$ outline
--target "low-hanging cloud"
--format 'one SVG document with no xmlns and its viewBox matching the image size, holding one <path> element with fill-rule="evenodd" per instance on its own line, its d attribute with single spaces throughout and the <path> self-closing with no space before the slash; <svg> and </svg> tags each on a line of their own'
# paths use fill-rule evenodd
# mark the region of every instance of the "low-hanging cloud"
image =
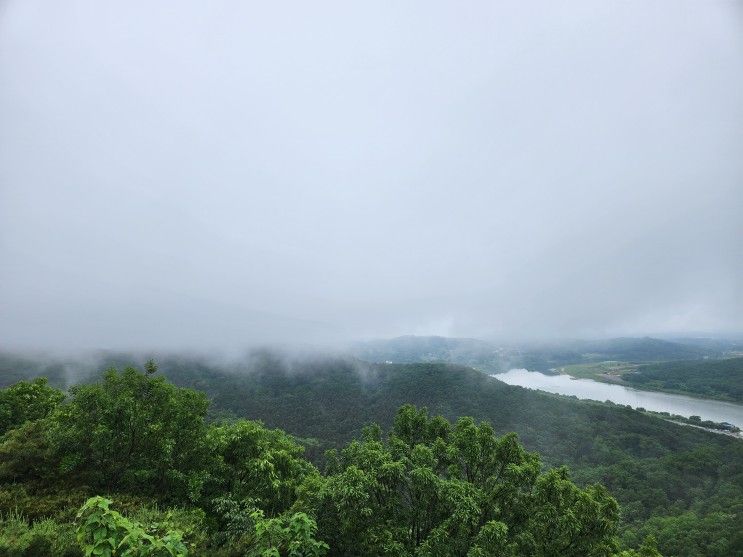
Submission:
<svg viewBox="0 0 743 557">
<path fill-rule="evenodd" d="M 235 347 L 260 342 L 321 342 L 377 335 L 425 333 L 507 338 L 743 330 L 743 156 L 743 17 L 736 3 L 655 2 L 528 4 L 425 2 L 399 3 L 65 2 L 9 0 L 0 9 L 0 334 L 4 345 L 59 348 Z"/>
</svg>

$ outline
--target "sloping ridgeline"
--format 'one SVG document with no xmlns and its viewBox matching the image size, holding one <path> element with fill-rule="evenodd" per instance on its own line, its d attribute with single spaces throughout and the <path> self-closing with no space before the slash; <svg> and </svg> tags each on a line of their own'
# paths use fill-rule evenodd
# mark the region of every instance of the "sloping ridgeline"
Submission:
<svg viewBox="0 0 743 557">
<path fill-rule="evenodd" d="M 732 341 L 711 341 L 703 339 L 684 339 L 673 341 L 651 338 L 620 338 L 600 340 L 582 340 L 511 344 L 501 345 L 475 339 L 428 336 L 404 336 L 356 343 L 351 348 L 351 353 L 362 360 L 377 362 L 389 361 L 395 363 L 440 362 L 461 364 L 492 372 L 506 371 L 512 368 L 525 368 L 536 371 L 545 371 L 562 365 L 616 360 L 636 363 L 678 360 L 690 360 L 721 356 L 731 350 L 741 349 L 740 345 Z"/>
<path fill-rule="evenodd" d="M 451 419 L 465 415 L 490 422 L 499 434 L 515 431 L 528 449 L 540 452 L 547 465 L 569 465 L 578 483 L 602 482 L 622 504 L 625 540 L 635 546 L 648 531 L 656 534 L 662 551 L 670 555 L 726 555 L 732 546 L 743 547 L 743 443 L 738 440 L 672 424 L 623 407 L 554 396 L 507 385 L 466 367 L 443 364 L 373 364 L 341 359 L 289 362 L 265 352 L 240 372 L 231 372 L 184 360 L 163 360 L 162 369 L 174 382 L 207 391 L 216 408 L 253 419 L 259 419 L 272 427 L 281 427 L 299 437 L 319 440 L 321 448 L 339 445 L 357 436 L 365 423 L 376 422 L 388 428 L 399 405 L 409 402 Z M 726 550 L 710 553 L 715 543 Z M 320 452 L 316 449 L 309 453 L 316 458 Z"/>
</svg>

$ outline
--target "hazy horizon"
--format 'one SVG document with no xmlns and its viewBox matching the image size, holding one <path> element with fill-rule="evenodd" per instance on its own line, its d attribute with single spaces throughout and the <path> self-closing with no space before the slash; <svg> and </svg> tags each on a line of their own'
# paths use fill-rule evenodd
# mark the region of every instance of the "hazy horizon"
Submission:
<svg viewBox="0 0 743 557">
<path fill-rule="evenodd" d="M 513 4 L 422 2 L 362 5 L 334 2 L 259 5 L 188 1 L 173 3 L 7 0 L 0 8 L 0 348 L 48 350 L 236 350 L 264 344 L 337 345 L 354 340 L 417 334 L 505 341 L 634 336 L 742 336 L 743 311 L 743 8 L 737 3 L 658 2 Z"/>
</svg>

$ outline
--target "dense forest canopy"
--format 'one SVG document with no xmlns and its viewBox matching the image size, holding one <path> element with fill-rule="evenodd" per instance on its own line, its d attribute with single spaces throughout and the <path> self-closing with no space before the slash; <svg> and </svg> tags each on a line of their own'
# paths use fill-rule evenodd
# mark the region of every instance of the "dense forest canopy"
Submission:
<svg viewBox="0 0 743 557">
<path fill-rule="evenodd" d="M 305 438 L 313 438 L 323 446 L 337 446 L 357 437 L 366 422 L 375 421 L 388 428 L 397 407 L 409 401 L 453 420 L 462 414 L 489 421 L 500 435 L 514 430 L 529 449 L 538 451 L 548 466 L 568 465 L 577 480 L 584 486 L 596 481 L 606 485 L 622 504 L 621 536 L 630 545 L 639 543 L 649 531 L 655 534 L 663 551 L 671 555 L 710 555 L 710 535 L 726 549 L 716 554 L 728 555 L 741 528 L 741 502 L 743 498 L 743 442 L 681 426 L 620 406 L 588 402 L 512 387 L 468 368 L 441 364 L 374 365 L 340 359 L 295 363 L 265 352 L 241 373 L 232 373 L 209 365 L 181 359 L 163 360 L 161 369 L 174 381 L 206 390 L 214 406 L 237 415 L 256 417 Z M 318 454 L 317 446 L 309 444 L 308 455 Z"/>
<path fill-rule="evenodd" d="M 204 447 L 191 441 L 202 437 L 204 427 L 212 444 L 226 435 L 240 418 L 259 419 L 270 428 L 282 428 L 291 436 L 253 424 L 240 428 L 266 430 L 272 447 L 291 440 L 281 451 L 304 456 L 299 460 L 321 471 L 331 464 L 324 454 L 326 449 L 342 450 L 363 437 L 366 424 L 378 423 L 385 432 L 394 427 L 396 411 L 410 402 L 454 423 L 463 415 L 492 424 L 494 435 L 503 436 L 515 431 L 528 450 L 540 452 L 543 472 L 567 465 L 577 486 L 605 485 L 621 504 L 615 531 L 624 547 L 639 547 L 648 534 L 656 536 L 660 550 L 668 555 L 729 555 L 741 547 L 741 502 L 743 498 L 743 444 L 734 439 L 686 428 L 616 405 L 586 402 L 512 387 L 465 367 L 440 364 L 372 364 L 341 358 L 291 358 L 263 350 L 248 362 L 228 369 L 205 360 L 190 358 L 162 358 L 159 373 L 148 376 L 135 372 L 88 376 L 87 382 L 71 388 L 68 397 L 42 380 L 23 382 L 1 391 L 0 419 L 4 420 L 6 450 L 28 455 L 34 446 L 18 442 L 39 437 L 46 427 L 45 414 L 53 408 L 55 437 L 65 448 L 91 442 L 90 431 L 99 432 L 96 442 L 82 452 L 67 454 L 61 444 L 55 453 L 74 477 L 114 492 L 145 498 L 153 487 L 141 491 L 140 485 L 156 486 L 164 492 L 156 500 L 173 506 L 210 483 L 199 474 Z M 46 499 L 25 487 L 6 498 L 6 505 L 46 505 Z M 14 459 L 8 470 L 18 467 L 35 486 L 46 474 L 37 458 L 31 466 Z M 169 438 L 166 450 L 132 434 L 153 427 Z M 298 485 L 287 479 L 279 507 L 257 507 L 269 517 L 287 505 Z M 135 402 L 142 386 L 150 384 L 146 401 L 157 401 L 157 413 L 147 414 Z M 95 421 L 102 406 L 118 419 L 104 427 Z M 33 392 L 34 404 L 17 405 L 17 399 Z M 49 514 L 29 506 L 28 517 L 38 519 Z M 34 450 L 47 451 L 50 441 L 46 436 Z M 124 364 L 125 355 L 113 356 L 108 364 Z M 238 501 L 221 501 L 221 509 L 234 508 Z M 129 409 L 136 413 L 129 421 L 120 417 Z M 230 491 L 246 495 L 232 480 Z M 186 390 L 178 389 L 158 376 L 163 375 Z M 216 507 L 203 509 L 207 516 L 214 516 Z M 78 486 L 68 486 L 66 493 L 77 493 Z M 171 398 L 180 403 L 162 404 Z M 110 452 L 122 454 L 113 460 Z"/>
<path fill-rule="evenodd" d="M 514 433 L 499 437 L 488 423 L 461 416 L 454 423 L 411 405 L 403 405 L 397 412 L 387 435 L 376 423 L 364 428 L 361 437 L 327 454 L 323 472 L 303 457 L 303 446 L 285 432 L 243 419 L 208 421 L 206 395 L 168 383 L 150 362 L 142 372 L 130 367 L 120 371 L 111 368 L 98 381 L 73 387 L 66 394 L 49 386 L 44 379 L 18 383 L 0 391 L 0 409 L 5 419 L 0 444 L 0 554 L 11 555 L 280 555 L 310 556 L 328 555 L 458 555 L 474 557 L 493 555 L 658 556 L 651 536 L 636 550 L 621 550 L 617 535 L 620 509 L 615 499 L 600 485 L 577 487 L 564 467 L 544 471 L 539 456 L 524 449 Z"/>
</svg>

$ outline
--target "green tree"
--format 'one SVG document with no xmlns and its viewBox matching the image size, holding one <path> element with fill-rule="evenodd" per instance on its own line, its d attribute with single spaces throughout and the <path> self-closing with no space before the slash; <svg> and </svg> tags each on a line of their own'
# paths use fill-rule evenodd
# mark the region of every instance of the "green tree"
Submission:
<svg viewBox="0 0 743 557">
<path fill-rule="evenodd" d="M 251 516 L 254 522 L 254 540 L 247 552 L 247 557 L 320 557 L 326 554 L 328 550 L 328 544 L 315 539 L 317 532 L 317 526 L 314 520 L 303 512 L 275 518 L 265 518 L 262 510 L 255 510 Z"/>
<path fill-rule="evenodd" d="M 250 500 L 236 501 L 230 498 L 223 498 L 216 501 L 216 514 L 220 519 L 220 533 L 217 537 L 218 545 L 225 548 L 229 548 L 230 554 L 253 556 L 272 556 L 313 557 L 324 555 L 328 549 L 327 544 L 317 540 L 317 524 L 311 516 L 302 512 L 287 512 L 275 517 L 268 518 L 262 510 L 255 507 Z"/>
<path fill-rule="evenodd" d="M 43 481 L 50 484 L 56 480 L 56 474 L 51 463 L 52 448 L 48 432 L 50 425 L 50 419 L 41 420 L 29 421 L 10 431 L 0 438 L 0 483 L 12 483 L 34 481 Z"/>
<path fill-rule="evenodd" d="M 283 431 L 276 429 L 267 429 L 259 422 L 240 420 L 235 422 L 213 426 L 208 430 L 207 441 L 209 449 L 215 460 L 212 465 L 212 474 L 218 483 L 218 488 L 222 493 L 226 492 L 236 500 L 249 499 L 271 516 L 278 514 L 289 508 L 297 498 L 296 491 L 307 476 L 320 474 L 316 468 L 302 457 L 304 449 Z"/>
<path fill-rule="evenodd" d="M 208 478 L 206 463 L 208 452 L 205 442 L 206 428 L 204 419 L 208 404 L 205 394 L 176 387 L 159 377 L 127 368 L 122 372 L 110 369 L 100 382 L 72 387 L 70 402 L 59 407 L 53 418 L 51 433 L 59 472 L 71 481 L 84 482 L 98 489 L 153 493 L 175 500 L 196 500 L 200 496 L 202 486 Z"/>
<path fill-rule="evenodd" d="M 27 421 L 39 420 L 46 417 L 64 400 L 64 392 L 49 386 L 46 378 L 42 377 L 29 381 L 21 381 L 4 389 L 0 389 L 0 435 L 11 429 L 20 425 Z"/>
<path fill-rule="evenodd" d="M 524 450 L 513 434 L 498 438 L 488 424 L 475 424 L 471 418 L 460 418 L 453 426 L 441 417 L 429 417 L 426 411 L 406 405 L 398 413 L 387 441 L 378 440 L 370 428 L 363 441 L 354 441 L 341 451 L 328 453 L 328 477 L 314 497 L 320 529 L 334 555 L 486 555 L 490 554 L 604 556 L 616 549 L 617 502 L 601 487 L 579 488 L 568 479 L 566 470 L 560 468 L 541 475 L 538 456 Z"/>
</svg>

